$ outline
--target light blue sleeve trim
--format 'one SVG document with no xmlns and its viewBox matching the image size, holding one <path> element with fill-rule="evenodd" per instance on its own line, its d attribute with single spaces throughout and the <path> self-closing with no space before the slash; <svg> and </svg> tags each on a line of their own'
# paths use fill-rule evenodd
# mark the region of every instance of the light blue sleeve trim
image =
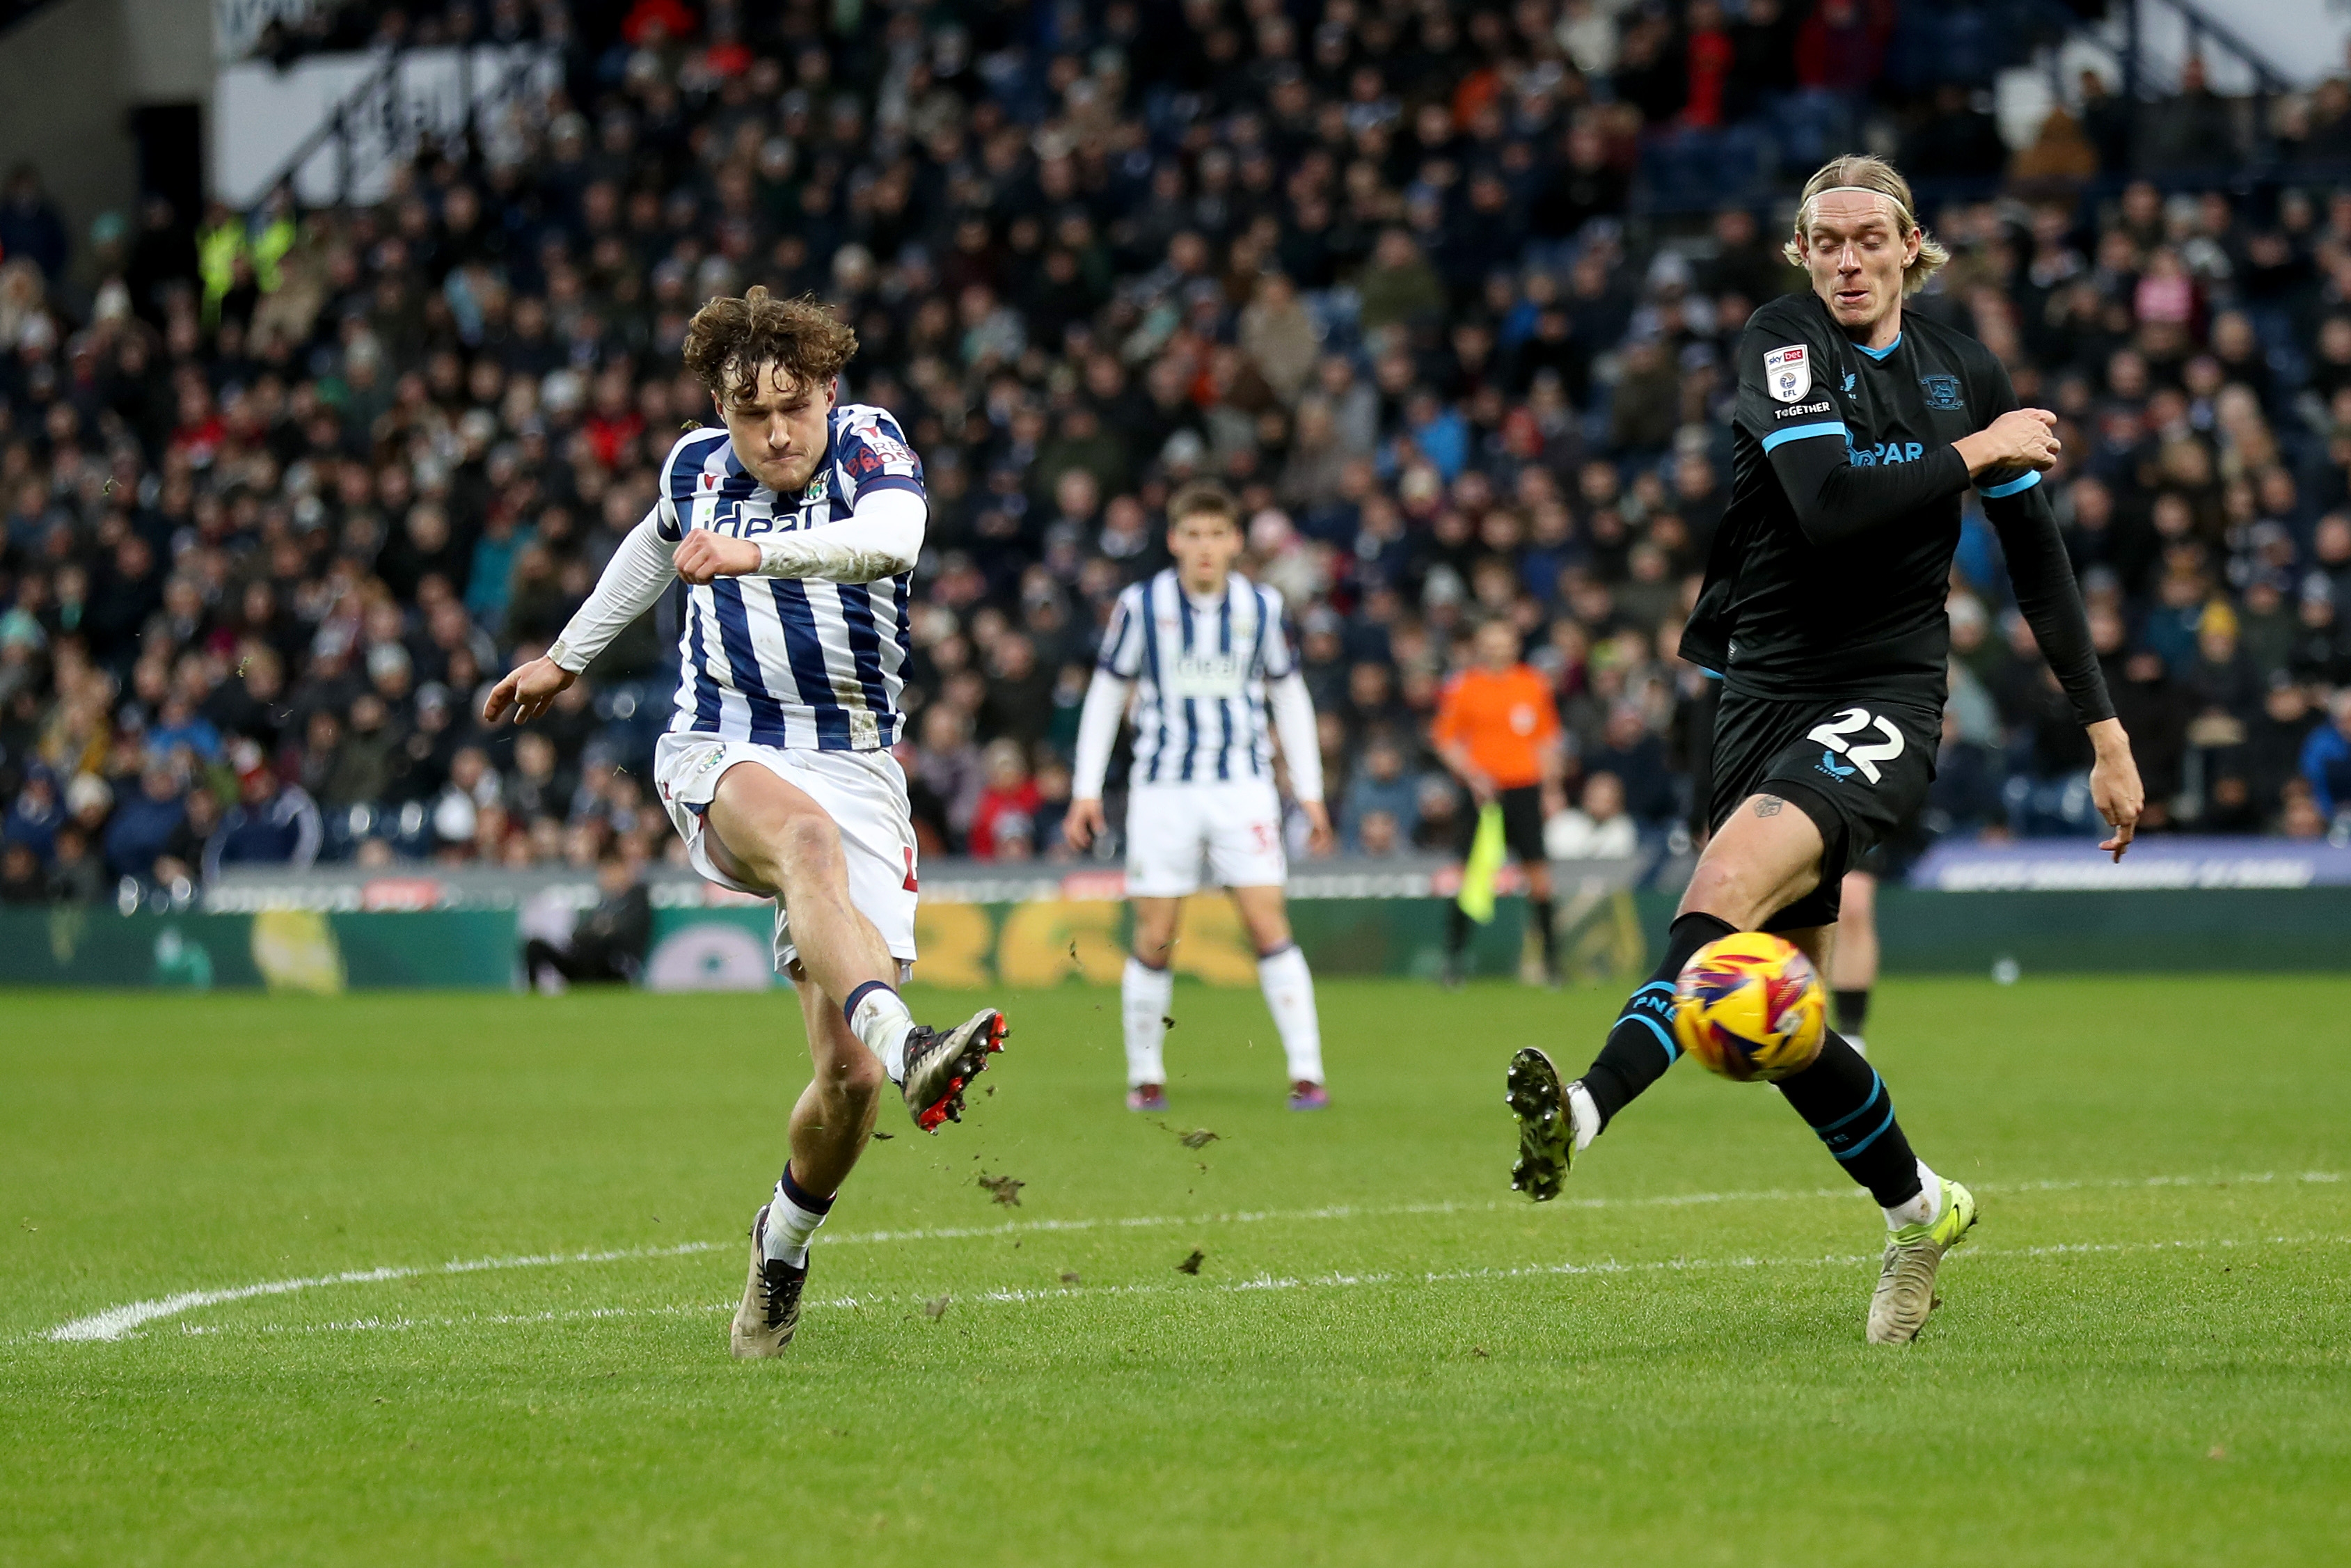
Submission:
<svg viewBox="0 0 2351 1568">
<path fill-rule="evenodd" d="M 1766 454 L 1787 442 L 1808 437 L 1834 434 L 1849 437 L 1848 426 L 1842 421 L 1814 423 L 1777 430 L 1763 437 L 1761 444 Z"/>
<path fill-rule="evenodd" d="M 2031 471 L 2022 477 L 1997 486 L 1980 488 L 1980 495 L 1985 498 L 2001 498 L 2018 494 L 2036 486 L 2041 482 L 2042 475 L 2039 471 Z"/>
</svg>

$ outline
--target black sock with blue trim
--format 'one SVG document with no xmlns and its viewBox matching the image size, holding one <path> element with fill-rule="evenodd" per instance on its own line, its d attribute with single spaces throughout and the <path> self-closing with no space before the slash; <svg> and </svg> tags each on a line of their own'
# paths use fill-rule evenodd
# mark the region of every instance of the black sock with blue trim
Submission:
<svg viewBox="0 0 2351 1568">
<path fill-rule="evenodd" d="M 1880 1075 L 1840 1034 L 1828 1030 L 1820 1056 L 1808 1067 L 1777 1085 L 1789 1103 L 1821 1138 L 1849 1176 L 1871 1191 L 1882 1207 L 1895 1208 L 1917 1197 L 1922 1189 L 1917 1162 L 1895 1115 L 1892 1101 Z"/>
<path fill-rule="evenodd" d="M 1736 928 L 1714 915 L 1696 912 L 1679 915 L 1670 926 L 1665 956 L 1651 978 L 1635 990 L 1582 1081 L 1602 1117 L 1602 1125 L 1662 1076 L 1680 1053 L 1672 1030 L 1672 1006 L 1676 979 L 1691 956 L 1708 944 L 1735 933 Z"/>
</svg>

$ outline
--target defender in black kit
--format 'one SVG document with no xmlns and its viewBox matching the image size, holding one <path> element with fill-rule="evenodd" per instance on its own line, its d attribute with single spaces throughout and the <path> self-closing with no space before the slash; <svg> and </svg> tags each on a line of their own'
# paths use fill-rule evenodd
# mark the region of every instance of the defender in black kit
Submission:
<svg viewBox="0 0 2351 1568">
<path fill-rule="evenodd" d="M 1808 181 L 1787 256 L 1811 274 L 1812 287 L 1758 308 L 1740 344 L 1732 494 L 1680 652 L 1723 678 L 1711 752 L 1710 838 L 1672 926 L 1663 964 L 1634 995 L 1585 1076 L 1570 1083 L 1543 1050 L 1520 1051 L 1510 1066 L 1509 1101 L 1521 1125 L 1514 1185 L 1541 1201 L 1556 1195 L 1575 1155 L 1679 1055 L 1669 1020 L 1675 980 L 1694 953 L 1738 930 L 1776 931 L 1803 950 L 1823 975 L 1844 873 L 1918 808 L 1933 778 L 1949 649 L 1945 590 L 1970 486 L 2001 539 L 2019 604 L 2095 748 L 2092 797 L 2114 832 L 2101 847 L 2119 858 L 2129 843 L 2142 803 L 2141 782 L 2099 674 L 2080 596 L 2040 480 L 2059 452 L 2050 412 L 2019 407 L 2005 370 L 1980 342 L 1901 308 L 1948 256 L 1917 222 L 1907 183 L 1883 160 L 1852 155 L 1831 162 Z M 1939 1260 L 1976 1220 L 1974 1197 L 1915 1157 L 1878 1073 L 1832 1030 L 1817 1060 L 1777 1087 L 1886 1213 L 1889 1239 L 1865 1331 L 1872 1343 L 1907 1343 L 1931 1311 Z"/>
</svg>

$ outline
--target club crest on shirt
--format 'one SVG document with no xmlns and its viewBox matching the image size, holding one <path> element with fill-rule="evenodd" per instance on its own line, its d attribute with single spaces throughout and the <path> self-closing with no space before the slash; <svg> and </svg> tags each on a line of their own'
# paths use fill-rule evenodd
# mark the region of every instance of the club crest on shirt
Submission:
<svg viewBox="0 0 2351 1568">
<path fill-rule="evenodd" d="M 1936 373 L 1924 376 L 1920 380 L 1926 407 L 1938 410 L 1958 410 L 1963 407 L 1960 382 L 1958 376 L 1946 373 Z"/>
<path fill-rule="evenodd" d="M 1767 351 L 1763 359 L 1766 382 L 1775 399 L 1785 403 L 1793 403 L 1802 399 L 1810 391 L 1812 384 L 1808 350 L 1804 345 L 1788 345 Z"/>
</svg>

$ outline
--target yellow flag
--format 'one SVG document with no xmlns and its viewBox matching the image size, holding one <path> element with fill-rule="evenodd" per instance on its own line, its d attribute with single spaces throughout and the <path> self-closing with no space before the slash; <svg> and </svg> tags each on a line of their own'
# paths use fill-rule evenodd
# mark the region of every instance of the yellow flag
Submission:
<svg viewBox="0 0 2351 1568">
<path fill-rule="evenodd" d="M 1482 808 L 1470 850 L 1464 864 L 1458 901 L 1458 907 L 1479 925 L 1489 923 L 1495 915 L 1495 881 L 1507 855 L 1502 811 L 1499 804 L 1490 803 Z"/>
</svg>

